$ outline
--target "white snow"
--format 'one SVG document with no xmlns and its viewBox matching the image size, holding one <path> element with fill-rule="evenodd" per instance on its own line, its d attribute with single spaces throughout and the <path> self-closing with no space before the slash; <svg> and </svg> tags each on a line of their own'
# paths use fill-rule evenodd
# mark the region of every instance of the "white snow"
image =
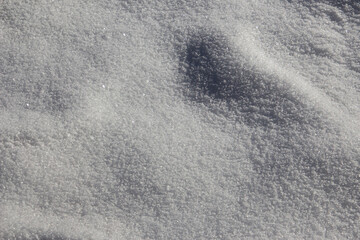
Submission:
<svg viewBox="0 0 360 240">
<path fill-rule="evenodd" d="M 360 4 L 356 1 L 298 1 L 229 0 L 169 1 L 165 0 L 133 1 L 104 0 L 40 1 L 1 1 L 0 6 L 0 239 L 360 239 Z"/>
</svg>

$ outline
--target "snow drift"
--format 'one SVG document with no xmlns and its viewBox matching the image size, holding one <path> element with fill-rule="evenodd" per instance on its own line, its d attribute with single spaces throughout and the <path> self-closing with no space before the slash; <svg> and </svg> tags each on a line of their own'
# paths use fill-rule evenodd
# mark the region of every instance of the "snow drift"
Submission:
<svg viewBox="0 0 360 240">
<path fill-rule="evenodd" d="M 360 5 L 355 1 L 223 1 L 120 1 L 114 0 L 92 1 L 1 1 L 0 13 L 0 239 L 298 239 L 360 239 L 360 127 Z"/>
</svg>

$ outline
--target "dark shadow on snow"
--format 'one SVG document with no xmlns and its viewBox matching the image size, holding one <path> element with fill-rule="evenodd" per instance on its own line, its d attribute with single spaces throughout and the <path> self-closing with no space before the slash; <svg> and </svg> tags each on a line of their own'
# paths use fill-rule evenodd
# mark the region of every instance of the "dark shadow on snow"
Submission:
<svg viewBox="0 0 360 240">
<path fill-rule="evenodd" d="M 261 125 L 268 127 L 273 124 L 281 126 L 288 125 L 294 123 L 306 123 L 318 125 L 318 118 L 306 106 L 293 95 L 287 86 L 281 86 L 269 76 L 261 72 L 248 64 L 245 60 L 238 56 L 234 57 L 235 49 L 227 38 L 223 34 L 212 29 L 201 29 L 196 32 L 191 32 L 185 49 L 180 50 L 180 74 L 184 88 L 184 95 L 192 101 L 205 104 L 211 110 L 218 111 L 217 104 L 228 105 L 225 112 L 229 112 L 239 117 L 248 124 Z"/>
</svg>

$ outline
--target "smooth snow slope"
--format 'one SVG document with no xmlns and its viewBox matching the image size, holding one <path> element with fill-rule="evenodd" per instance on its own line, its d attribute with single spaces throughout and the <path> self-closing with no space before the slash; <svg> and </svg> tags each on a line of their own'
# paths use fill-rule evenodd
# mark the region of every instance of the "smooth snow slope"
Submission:
<svg viewBox="0 0 360 240">
<path fill-rule="evenodd" d="M 360 239 L 360 4 L 356 1 L 205 0 L 193 1 L 150 0 L 146 1 L 94 0 L 31 1 L 1 0 L 0 8 L 0 239 L 313 239 Z"/>
</svg>

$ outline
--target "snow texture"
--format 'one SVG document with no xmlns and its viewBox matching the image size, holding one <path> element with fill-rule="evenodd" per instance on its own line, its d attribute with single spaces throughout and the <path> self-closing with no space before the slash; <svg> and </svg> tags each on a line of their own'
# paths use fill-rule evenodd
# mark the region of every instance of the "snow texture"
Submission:
<svg viewBox="0 0 360 240">
<path fill-rule="evenodd" d="M 146 1 L 112 0 L 83 0 L 37 1 L 1 0 L 0 5 L 0 239 L 39 239 L 43 240 L 108 239 L 360 239 L 360 5 L 359 1 L 241 0 L 150 0 Z"/>
</svg>

